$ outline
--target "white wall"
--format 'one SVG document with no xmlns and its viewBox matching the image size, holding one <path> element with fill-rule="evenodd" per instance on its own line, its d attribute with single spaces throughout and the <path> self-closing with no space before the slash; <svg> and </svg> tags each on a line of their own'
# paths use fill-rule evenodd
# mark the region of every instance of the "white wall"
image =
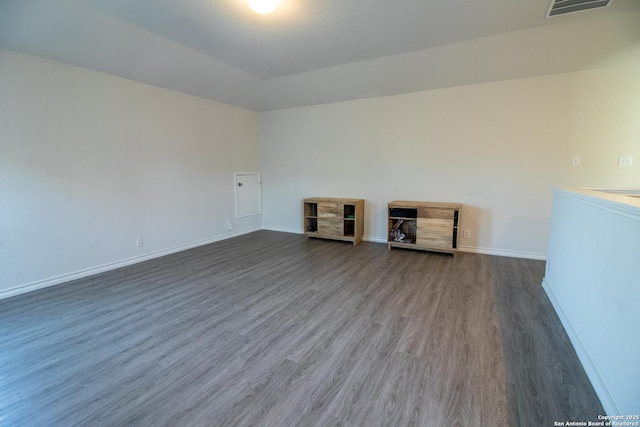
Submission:
<svg viewBox="0 0 640 427">
<path fill-rule="evenodd" d="M 551 188 L 558 185 L 608 187 L 640 186 L 640 166 L 617 168 L 617 155 L 631 155 L 640 160 L 640 68 L 620 67 L 547 76 L 479 84 L 400 95 L 272 111 L 261 114 L 260 143 L 264 190 L 263 227 L 271 229 L 302 232 L 301 198 L 313 196 L 366 198 L 365 234 L 369 240 L 386 240 L 386 203 L 396 199 L 459 202 L 466 205 L 462 213 L 462 228 L 471 230 L 471 239 L 460 239 L 463 248 L 479 252 L 537 258 L 545 257 L 551 208 Z M 582 156 L 582 167 L 571 168 L 572 155 Z"/>
<path fill-rule="evenodd" d="M 0 294 L 7 295 L 49 284 L 200 243 L 230 236 L 225 226 L 226 220 L 234 218 L 233 171 L 259 170 L 257 139 L 258 119 L 255 112 L 93 71 L 0 49 L 0 219 Z M 234 233 L 258 229 L 262 223 L 259 215 L 235 221 Z M 144 246 L 138 250 L 134 242 L 137 237 L 144 238 Z"/>
<path fill-rule="evenodd" d="M 612 415 L 631 415 L 640 413 L 640 335 L 638 316 L 640 301 L 640 271 L 638 267 L 638 244 L 640 240 L 640 200 L 631 201 L 626 204 L 615 202 L 620 196 L 606 195 L 598 196 L 595 192 L 556 190 L 554 196 L 548 259 L 544 287 L 561 319 L 607 414 Z"/>
</svg>

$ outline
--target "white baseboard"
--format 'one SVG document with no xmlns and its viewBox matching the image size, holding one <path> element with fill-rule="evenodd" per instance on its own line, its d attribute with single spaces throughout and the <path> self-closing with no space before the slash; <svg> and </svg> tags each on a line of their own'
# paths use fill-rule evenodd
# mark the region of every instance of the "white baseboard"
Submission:
<svg viewBox="0 0 640 427">
<path fill-rule="evenodd" d="M 529 259 L 540 260 L 546 260 L 546 253 L 540 253 L 517 251 L 505 250 L 488 248 L 476 247 L 461 245 L 457 248 L 461 252 L 500 256 Z"/>
<path fill-rule="evenodd" d="M 263 226 L 262 229 L 264 230 L 291 233 L 301 235 L 305 233 L 302 230 L 287 228 L 267 226 Z M 387 239 L 374 236 L 363 235 L 363 241 L 379 243 L 387 243 Z"/>
<path fill-rule="evenodd" d="M 29 283 L 0 291 L 0 300 L 17 295 L 56 285 L 134 264 L 200 246 L 235 237 L 262 229 L 266 230 L 298 234 L 304 234 L 301 230 L 289 228 L 265 226 L 260 228 L 247 229 L 177 246 L 163 250 L 110 263 Z M 498 250 L 466 246 L 460 246 L 459 251 L 464 252 L 543 260 L 547 258 L 545 254 Z M 376 243 L 387 243 L 386 237 L 372 236 L 363 236 L 363 240 Z"/>
<path fill-rule="evenodd" d="M 541 253 L 517 251 L 495 249 L 469 246 L 462 245 L 457 248 L 461 252 L 500 256 L 539 260 L 546 260 L 547 256 L 546 253 Z M 284 232 L 298 234 L 304 234 L 302 230 L 296 229 L 268 226 L 263 226 L 262 229 L 271 231 Z M 378 236 L 364 235 L 363 240 L 368 242 L 381 243 L 387 244 L 387 238 Z"/>
<path fill-rule="evenodd" d="M 163 250 L 93 267 L 62 275 L 21 285 L 0 291 L 0 299 L 4 299 L 10 297 L 63 283 L 131 265 L 167 255 L 235 237 L 245 234 L 260 230 L 260 228 L 251 228 L 253 229 L 242 230 L 177 246 Z"/>
<path fill-rule="evenodd" d="M 374 236 L 364 235 L 363 238 L 363 240 L 368 242 L 383 243 L 387 244 L 387 239 L 385 238 L 378 237 Z"/>
<path fill-rule="evenodd" d="M 509 257 L 542 260 L 546 260 L 546 253 L 537 253 L 517 251 L 504 250 L 467 246 L 462 245 L 458 247 L 458 251 L 462 252 Z M 370 242 L 383 243 L 387 243 L 386 237 L 373 236 L 366 235 L 362 239 Z"/>
<path fill-rule="evenodd" d="M 267 226 L 263 226 L 262 229 L 264 230 L 281 232 L 297 234 L 304 234 L 302 230 L 288 228 L 278 227 Z"/>
<path fill-rule="evenodd" d="M 302 230 L 286 228 L 278 227 L 267 226 L 263 226 L 261 229 L 270 231 L 283 232 L 297 234 L 305 234 Z M 378 243 L 387 243 L 386 238 L 380 238 L 380 237 L 364 235 L 363 237 L 363 241 Z"/>
<path fill-rule="evenodd" d="M 607 415 L 618 415 L 623 413 L 618 408 L 613 399 L 599 373 L 588 352 L 559 301 L 553 292 L 552 287 L 544 277 L 542 286 L 551 302 L 567 333 L 579 359 L 595 391 L 598 396 Z"/>
</svg>

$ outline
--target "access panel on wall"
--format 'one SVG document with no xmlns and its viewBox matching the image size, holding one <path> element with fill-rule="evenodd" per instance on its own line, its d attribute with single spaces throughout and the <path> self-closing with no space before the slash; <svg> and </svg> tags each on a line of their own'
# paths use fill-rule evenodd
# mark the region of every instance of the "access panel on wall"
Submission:
<svg viewBox="0 0 640 427">
<path fill-rule="evenodd" d="M 234 172 L 235 198 L 235 206 L 236 218 L 259 214 L 261 213 L 261 181 L 259 172 Z"/>
</svg>

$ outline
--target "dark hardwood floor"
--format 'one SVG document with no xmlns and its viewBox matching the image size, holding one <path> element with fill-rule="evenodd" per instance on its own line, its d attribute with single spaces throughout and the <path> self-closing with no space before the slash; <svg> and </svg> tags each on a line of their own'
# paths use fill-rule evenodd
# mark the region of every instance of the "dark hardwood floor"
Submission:
<svg viewBox="0 0 640 427">
<path fill-rule="evenodd" d="M 0 301 L 0 425 L 14 426 L 418 426 L 552 426 L 555 421 L 596 420 L 602 408 L 541 285 L 545 262 L 462 253 L 456 256 L 396 249 L 389 252 L 384 244 L 364 243 L 359 246 L 275 232 L 261 231 L 99 275 Z"/>
</svg>

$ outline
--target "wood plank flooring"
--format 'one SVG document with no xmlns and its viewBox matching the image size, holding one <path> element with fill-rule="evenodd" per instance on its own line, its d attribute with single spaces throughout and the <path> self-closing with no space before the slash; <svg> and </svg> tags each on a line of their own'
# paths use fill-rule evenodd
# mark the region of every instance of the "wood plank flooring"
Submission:
<svg viewBox="0 0 640 427">
<path fill-rule="evenodd" d="M 461 253 L 456 256 L 395 249 L 389 252 L 384 244 L 364 243 L 357 246 L 277 232 L 261 231 L 99 275 L 0 301 L 0 426 L 552 426 L 554 421 L 595 420 L 604 412 L 541 285 L 545 262 Z"/>
</svg>

